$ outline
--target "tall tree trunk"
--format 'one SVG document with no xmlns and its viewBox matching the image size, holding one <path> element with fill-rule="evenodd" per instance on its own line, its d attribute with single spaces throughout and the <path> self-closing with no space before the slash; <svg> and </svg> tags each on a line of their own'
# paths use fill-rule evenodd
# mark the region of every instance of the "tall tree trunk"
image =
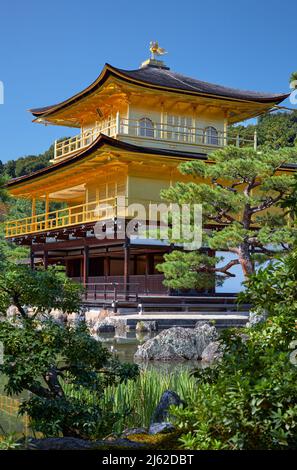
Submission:
<svg viewBox="0 0 297 470">
<path fill-rule="evenodd" d="M 240 247 L 239 254 L 239 261 L 246 279 L 248 277 L 255 272 L 254 264 L 251 258 L 250 252 L 249 250 L 249 246 L 247 243 L 243 243 Z"/>
</svg>

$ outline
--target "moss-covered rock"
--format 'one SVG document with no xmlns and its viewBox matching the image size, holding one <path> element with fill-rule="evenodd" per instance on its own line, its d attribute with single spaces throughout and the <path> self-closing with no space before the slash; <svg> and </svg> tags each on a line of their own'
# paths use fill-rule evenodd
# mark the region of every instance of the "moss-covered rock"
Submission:
<svg viewBox="0 0 297 470">
<path fill-rule="evenodd" d="M 135 434 L 131 435 L 128 439 L 133 442 L 144 444 L 147 448 L 161 450 L 177 450 L 181 448 L 181 443 L 180 445 L 179 438 L 182 433 L 178 430 L 174 431 L 175 432 L 164 434 L 157 434 L 153 435 L 143 434 Z"/>
</svg>

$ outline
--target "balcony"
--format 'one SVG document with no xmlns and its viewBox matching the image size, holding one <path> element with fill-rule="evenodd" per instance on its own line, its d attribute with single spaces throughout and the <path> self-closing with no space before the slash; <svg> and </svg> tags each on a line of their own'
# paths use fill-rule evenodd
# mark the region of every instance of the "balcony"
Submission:
<svg viewBox="0 0 297 470">
<path fill-rule="evenodd" d="M 120 216 L 120 211 L 117 206 L 117 202 L 116 198 L 110 198 L 99 201 L 97 201 L 69 207 L 50 212 L 35 215 L 21 219 L 9 221 L 6 222 L 5 227 L 5 237 L 10 238 L 37 233 L 59 230 L 59 229 L 82 224 L 96 222 L 105 219 L 109 219 L 117 215 Z M 101 208 L 100 210 L 98 209 L 99 203 Z"/>
<path fill-rule="evenodd" d="M 81 133 L 71 138 L 55 142 L 55 154 L 54 161 L 59 161 L 64 159 L 89 146 L 101 133 L 113 138 L 137 145 L 149 147 L 173 149 L 182 151 L 199 152 L 208 153 L 215 149 L 228 145 L 245 146 L 251 146 L 257 149 L 257 135 L 255 134 L 253 139 L 244 139 L 239 134 L 235 136 L 231 135 L 229 131 L 226 132 L 218 130 L 214 127 L 210 126 L 203 128 L 192 126 L 179 126 L 157 122 L 153 122 L 148 118 L 144 118 L 139 120 L 123 118 L 117 113 L 116 117 L 105 120 L 102 124 Z"/>
</svg>

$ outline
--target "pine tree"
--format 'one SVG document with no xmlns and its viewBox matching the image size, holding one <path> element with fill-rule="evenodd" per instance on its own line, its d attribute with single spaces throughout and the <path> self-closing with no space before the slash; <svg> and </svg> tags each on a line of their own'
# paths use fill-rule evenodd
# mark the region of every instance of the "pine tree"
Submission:
<svg viewBox="0 0 297 470">
<path fill-rule="evenodd" d="M 161 192 L 162 198 L 172 203 L 185 204 L 203 204 L 203 235 L 204 245 L 213 250 L 224 250 L 234 253 L 234 258 L 223 266 L 217 267 L 219 259 L 207 256 L 205 252 L 176 250 L 165 256 L 165 262 L 157 268 L 165 274 L 165 284 L 172 288 L 194 288 L 209 286 L 214 276 L 221 282 L 227 277 L 233 277 L 232 267 L 240 264 L 246 277 L 255 271 L 255 260 L 266 259 L 289 250 L 296 235 L 296 228 L 288 223 L 288 214 L 281 206 L 288 196 L 293 193 L 295 179 L 292 171 L 292 163 L 297 161 L 296 149 L 288 148 L 257 152 L 252 149 L 229 146 L 213 152 L 207 161 L 198 160 L 182 163 L 180 167 L 181 174 L 191 176 L 197 182 L 180 182 Z"/>
</svg>

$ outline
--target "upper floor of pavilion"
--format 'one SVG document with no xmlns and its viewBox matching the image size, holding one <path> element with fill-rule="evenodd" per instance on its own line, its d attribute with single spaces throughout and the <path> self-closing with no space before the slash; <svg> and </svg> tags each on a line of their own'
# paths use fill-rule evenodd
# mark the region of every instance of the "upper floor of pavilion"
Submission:
<svg viewBox="0 0 297 470">
<path fill-rule="evenodd" d="M 174 72 L 161 61 L 151 58 L 143 63 L 139 69 L 125 70 L 106 64 L 97 79 L 85 89 L 62 102 L 41 108 L 31 109 L 35 122 L 78 128 L 78 135 L 55 143 L 55 162 L 69 158 L 92 144 L 102 133 L 117 140 L 142 147 L 194 153 L 207 155 L 214 149 L 230 144 L 239 145 L 243 143 L 256 147 L 256 136 L 248 142 L 243 142 L 241 138 L 229 133 L 228 126 L 260 115 L 278 106 L 289 95 L 285 94 L 275 94 L 241 90 L 210 83 Z"/>
</svg>

